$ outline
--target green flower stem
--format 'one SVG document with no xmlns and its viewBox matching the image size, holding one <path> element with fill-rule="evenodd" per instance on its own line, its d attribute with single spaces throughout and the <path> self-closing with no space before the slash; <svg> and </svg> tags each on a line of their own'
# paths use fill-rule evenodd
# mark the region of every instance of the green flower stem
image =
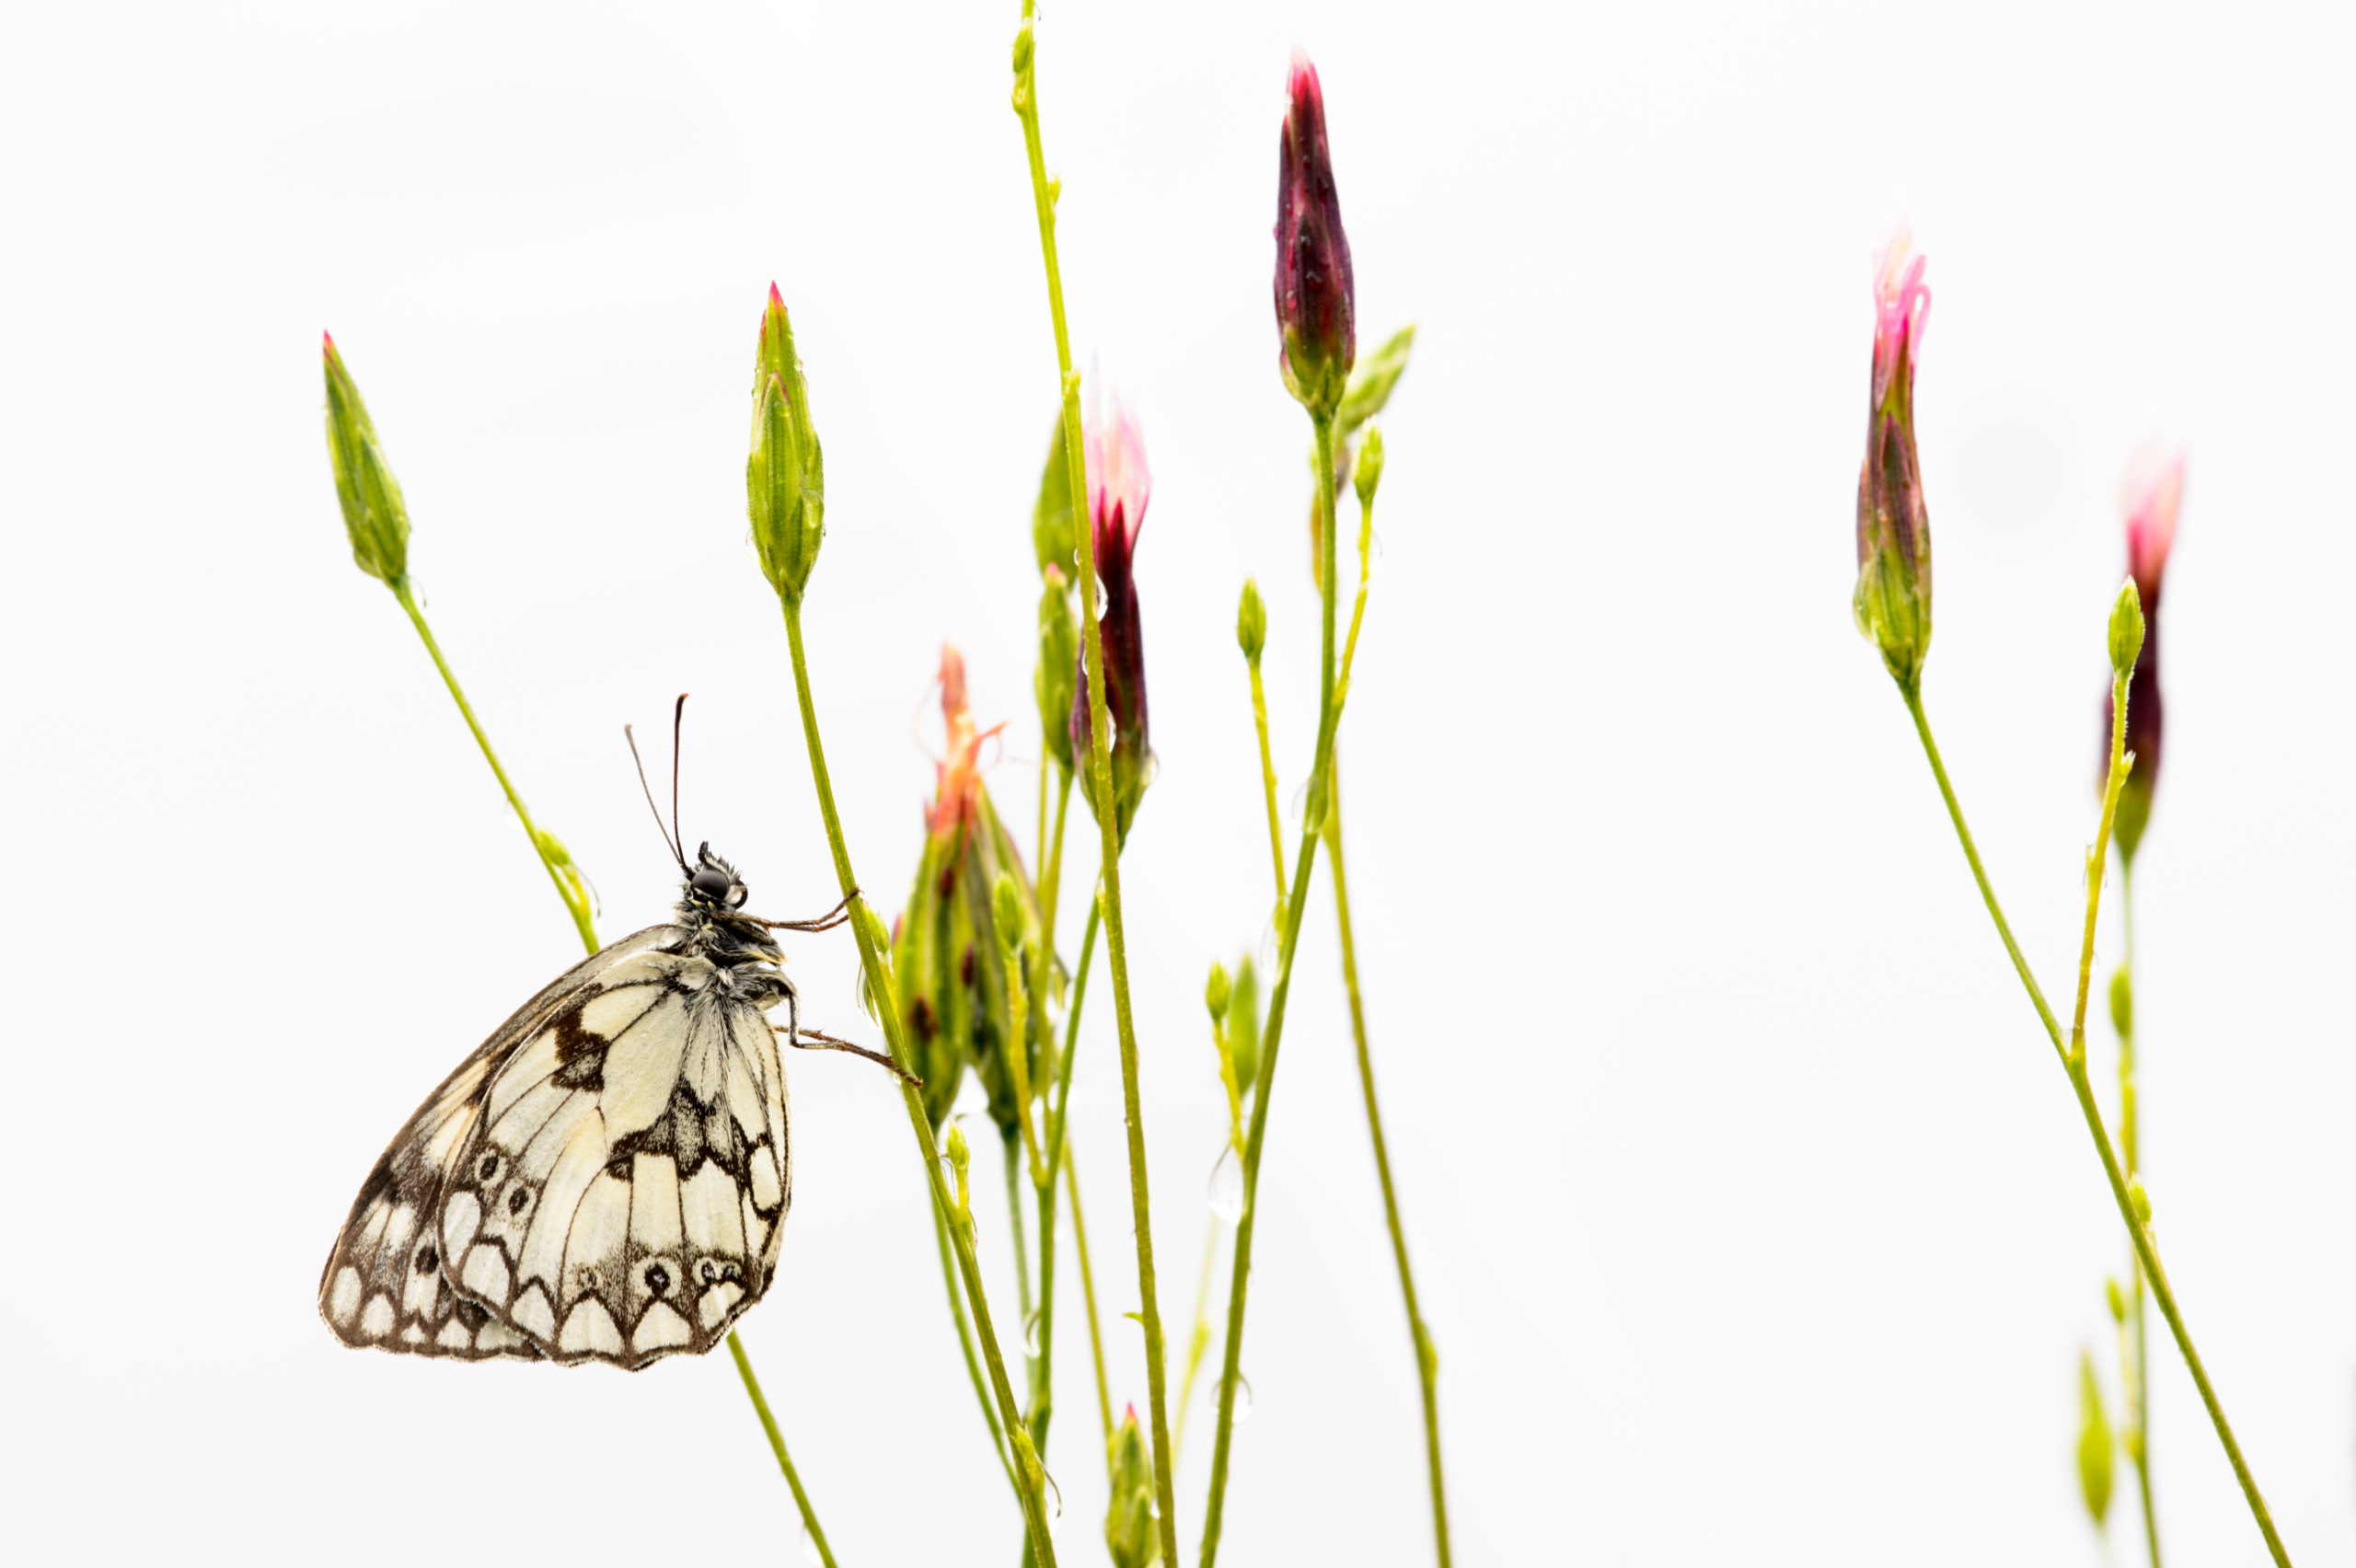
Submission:
<svg viewBox="0 0 2356 1568">
<path fill-rule="evenodd" d="M 942 1175 L 941 1153 L 917 1086 L 905 1078 L 899 1086 L 939 1214 L 953 1217 L 948 1228 L 1003 1428 L 1012 1443 L 1015 1487 L 1040 1568 L 1053 1568 L 1055 1554 L 1045 1528 L 1045 1473 L 1021 1422 L 990 1317 L 970 1225 L 964 1222 Z M 912 1066 L 889 963 L 880 946 L 883 923 L 860 894 L 832 791 L 815 714 L 797 599 L 780 595 L 799 707 L 814 787 L 840 890 L 857 907 L 850 924 L 891 1055 L 905 1075 Z"/>
<path fill-rule="evenodd" d="M 1173 1485 L 1168 1435 L 1164 1335 L 1159 1309 L 1151 1235 L 1148 1170 L 1119 878 L 1119 813 L 1112 783 L 1104 657 L 1092 534 L 1088 516 L 1079 378 L 1073 371 L 1055 235 L 1055 194 L 1045 175 L 1032 49 L 1034 0 L 1025 0 L 1019 40 L 1014 105 L 1022 122 L 1042 246 L 1062 390 L 1065 444 L 1075 513 L 1090 713 L 1090 758 L 1101 831 L 1103 920 L 1118 1032 L 1140 1304 L 1145 1340 L 1162 1562 L 1176 1562 Z"/>
<path fill-rule="evenodd" d="M 1253 705 L 1263 771 L 1264 798 L 1270 839 L 1276 894 L 1275 917 L 1280 921 L 1288 897 L 1283 859 L 1282 836 L 1277 801 L 1277 782 L 1273 762 L 1260 659 L 1248 659 Z"/>
<path fill-rule="evenodd" d="M 1441 1568 L 1448 1568 L 1452 1560 L 1447 1518 L 1437 1394 L 1438 1355 L 1418 1305 L 1377 1096 L 1357 969 L 1343 849 L 1337 759 L 1334 760 L 1323 836 L 1332 870 L 1345 980 L 1369 1132 L 1420 1379 L 1437 1552 Z M 1362 573 L 1357 613 L 1354 614 L 1350 640 L 1354 643 L 1366 596 Z"/>
<path fill-rule="evenodd" d="M 1984 870 L 1927 722 L 1917 684 L 1900 686 L 1980 891 L 2004 944 L 2069 1078 L 2139 1261 L 2229 1458 L 2251 1511 L 2278 1568 L 2289 1568 L 2290 1561 L 2179 1311 L 2148 1225 L 2140 1219 L 2088 1079 L 2083 1048 L 2073 1053 L 2019 949 Z M 2107 842 L 2118 792 L 2125 775 L 2122 755 L 2126 696 L 2124 681 L 2116 683 L 2112 764 L 2103 808 L 2101 843 Z M 2100 890 L 2099 851 L 2089 880 L 2089 929 Z"/>
<path fill-rule="evenodd" d="M 1358 583 L 1340 668 L 1339 684 L 1345 700 L 1360 630 L 1367 605 L 1370 578 L 1372 494 L 1361 496 L 1361 525 L 1358 536 Z"/>
<path fill-rule="evenodd" d="M 1250 1130 L 1243 1164 L 1243 1205 L 1234 1240 L 1213 1460 L 1200 1556 L 1201 1568 L 1212 1568 L 1219 1540 L 1249 1280 L 1251 1250 L 1257 1213 L 1256 1189 L 1293 968 L 1322 819 L 1329 808 L 1328 789 L 1334 736 L 1340 716 L 1337 687 L 1334 426 L 1331 414 L 1313 415 L 1317 448 L 1319 519 L 1322 544 L 1320 727 L 1311 778 L 1311 789 L 1281 934 L 1278 973 L 1265 1029 Z"/>
<path fill-rule="evenodd" d="M 1187 1356 L 1173 1427 L 1173 1459 L 1182 1453 L 1192 1393 L 1211 1336 L 1207 1312 L 1208 1293 L 1216 1260 L 1219 1228 L 1215 1224 L 1207 1228 L 1203 1257 L 1199 1274 Z"/>
<path fill-rule="evenodd" d="M 1110 1444 L 1113 1427 L 1100 1324 L 1075 1169 L 1068 1159 L 1066 1121 L 1079 1026 L 1086 992 L 1086 983 L 1101 923 L 1101 907 L 1092 901 L 1075 975 L 1071 1007 L 1066 1017 L 1066 1038 L 1059 1064 L 1055 1104 L 1050 1109 L 1047 1126 L 1048 1174 L 1040 1193 L 1042 1238 L 1052 1238 L 1056 1232 L 1056 1181 L 1060 1170 L 1070 1193 L 1074 1232 L 1093 1359 L 1095 1381 L 1105 1443 Z M 1052 1245 L 1042 1241 L 1041 1352 L 1031 1421 L 1034 1441 L 1044 1453 L 1052 1405 L 1052 1365 L 1055 1296 Z"/>
<path fill-rule="evenodd" d="M 524 827 L 588 951 L 593 953 L 597 950 L 587 888 L 560 845 L 536 826 L 443 654 L 408 581 L 405 577 L 392 584 L 394 595 L 411 621 L 507 800 Z"/>
<path fill-rule="evenodd" d="M 2131 1434 L 2130 1458 L 2136 1470 L 2151 1568 L 2162 1568 L 2149 1463 L 2148 1365 L 2146 1322 L 2146 1286 L 2140 1261 L 2131 1259 L 2134 1286 L 2131 1323 L 2132 1355 L 2129 1390 Z M 2129 1030 L 2121 1032 L 2119 1043 L 2120 1119 L 2119 1146 L 2124 1171 L 2131 1180 L 2139 1170 L 2139 1109 L 2135 1078 L 2136 1061 L 2131 1003 Z M 2120 903 L 2124 951 L 2122 969 L 2129 980 L 2131 998 L 2135 979 L 2132 857 L 2122 850 Z"/>
<path fill-rule="evenodd" d="M 767 1403 L 737 1334 L 732 1330 L 725 1341 L 752 1400 L 757 1414 L 803 1518 L 804 1525 L 825 1567 L 836 1568 L 835 1559 L 805 1492 L 789 1458 L 782 1435 Z"/>
<path fill-rule="evenodd" d="M 937 1207 L 933 1216 L 943 1281 L 973 1389 L 993 1442 L 993 1447 L 1011 1486 L 1020 1487 L 1005 1446 L 1005 1439 L 978 1355 L 962 1293 L 945 1217 Z"/>
<path fill-rule="evenodd" d="M 599 949 L 585 884 L 560 845 L 536 826 L 443 654 L 406 578 L 391 584 L 395 596 L 412 622 L 505 796 L 574 922 L 585 951 L 594 957 Z M 725 1340 L 807 1529 L 827 1568 L 834 1568 L 834 1561 L 813 1506 L 791 1460 L 783 1438 L 736 1332 L 732 1329 Z"/>
<path fill-rule="evenodd" d="M 1026 1379 L 1030 1356 L 1027 1345 L 1033 1309 L 1028 1248 L 1023 1215 L 1022 1186 L 1024 1158 L 1019 1136 L 1002 1138 L 1004 1175 L 1010 1209 L 1009 1232 L 1017 1276 L 1019 1314 L 1025 1332 Z"/>
</svg>

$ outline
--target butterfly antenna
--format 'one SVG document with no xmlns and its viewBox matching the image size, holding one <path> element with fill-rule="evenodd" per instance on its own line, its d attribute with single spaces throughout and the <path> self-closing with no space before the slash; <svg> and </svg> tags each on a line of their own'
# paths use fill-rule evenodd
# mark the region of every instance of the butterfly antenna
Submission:
<svg viewBox="0 0 2356 1568">
<path fill-rule="evenodd" d="M 674 844 L 679 847 L 679 857 L 684 870 L 683 841 L 678 824 L 678 807 L 680 760 L 680 743 L 684 709 L 688 694 L 682 692 L 675 704 L 674 761 L 672 832 Z"/>
<path fill-rule="evenodd" d="M 657 823 L 658 835 L 664 835 L 665 848 L 670 848 L 684 875 L 687 870 L 675 837 L 665 835 L 661 813 L 654 801 L 644 772 L 642 760 L 636 746 L 632 726 L 625 724 L 625 737 L 629 746 L 645 797 Z"/>
</svg>

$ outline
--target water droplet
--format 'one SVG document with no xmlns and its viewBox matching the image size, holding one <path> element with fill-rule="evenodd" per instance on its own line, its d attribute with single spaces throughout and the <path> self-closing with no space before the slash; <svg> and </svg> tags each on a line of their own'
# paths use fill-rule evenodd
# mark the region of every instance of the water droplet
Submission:
<svg viewBox="0 0 2356 1568">
<path fill-rule="evenodd" d="M 1252 1387 L 1247 1378 L 1239 1370 L 1236 1377 L 1236 1386 L 1233 1401 L 1232 1423 L 1239 1425 L 1248 1420 L 1253 1407 L 1253 1400 Z"/>
<path fill-rule="evenodd" d="M 1034 1359 L 1041 1355 L 1041 1312 L 1035 1309 L 1024 1319 L 1024 1343 L 1026 1354 Z"/>
<path fill-rule="evenodd" d="M 826 1559 L 805 1524 L 801 1534 L 801 1554 L 804 1561 L 820 1568 L 824 1567 Z"/>
<path fill-rule="evenodd" d="M 1235 1157 L 1232 1143 L 1223 1145 L 1219 1158 L 1210 1175 L 1207 1193 L 1208 1206 L 1213 1215 L 1229 1225 L 1239 1224 L 1244 1206 L 1244 1193 L 1241 1163 Z"/>
</svg>

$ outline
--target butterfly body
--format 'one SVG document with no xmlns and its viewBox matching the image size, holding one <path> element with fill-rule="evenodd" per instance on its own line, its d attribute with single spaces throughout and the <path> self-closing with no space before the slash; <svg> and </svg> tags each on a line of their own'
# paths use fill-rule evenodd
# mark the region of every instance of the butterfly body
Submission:
<svg viewBox="0 0 2356 1568">
<path fill-rule="evenodd" d="M 577 965 L 526 1003 L 448 1077 L 404 1126 L 365 1181 L 321 1276 L 320 1311 L 345 1344 L 433 1356 L 599 1361 L 637 1368 L 672 1353 L 708 1351 L 771 1284 L 791 1185 L 785 1079 L 769 1008 L 788 1003 L 787 1038 L 794 1037 L 793 991 L 768 923 L 742 913 L 744 884 L 705 847 L 687 879 L 675 920 L 617 941 Z"/>
</svg>

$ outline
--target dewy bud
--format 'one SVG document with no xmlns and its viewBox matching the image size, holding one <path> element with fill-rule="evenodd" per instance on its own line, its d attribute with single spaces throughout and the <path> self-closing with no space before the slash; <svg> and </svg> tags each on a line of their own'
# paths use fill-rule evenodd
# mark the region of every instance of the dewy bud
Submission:
<svg viewBox="0 0 2356 1568">
<path fill-rule="evenodd" d="M 1155 1510 L 1155 1481 L 1146 1443 L 1132 1406 L 1127 1408 L 1109 1444 L 1108 1465 L 1111 1494 L 1104 1527 L 1106 1545 L 1115 1568 L 1143 1568 L 1161 1560 L 1161 1549 Z"/>
<path fill-rule="evenodd" d="M 2104 1525 L 2112 1488 L 2113 1436 L 2090 1354 L 2082 1350 L 2080 1371 L 2082 1422 L 2076 1455 L 2083 1498 L 2089 1514 L 2098 1528 Z"/>
<path fill-rule="evenodd" d="M 2184 479 L 2184 457 L 2179 454 L 2165 459 L 2139 458 L 2123 492 L 2130 575 L 2140 602 L 2144 631 L 2134 660 L 2129 690 L 2125 746 L 2137 759 L 2123 787 L 2115 817 L 2114 834 L 2123 857 L 2132 859 L 2148 821 L 2161 758 L 2164 709 L 2158 669 L 2161 590 L 2177 528 Z M 2107 773 L 2114 714 L 2107 693 L 2103 711 L 2102 766 Z"/>
<path fill-rule="evenodd" d="M 1064 427 L 1059 414 L 1053 432 L 1034 507 L 1033 529 L 1034 555 L 1041 571 L 1059 570 L 1068 577 L 1075 570 L 1077 544 Z"/>
<path fill-rule="evenodd" d="M 1124 840 L 1150 774 L 1151 754 L 1141 626 L 1134 574 L 1134 553 L 1151 490 L 1141 433 L 1129 411 L 1116 397 L 1106 400 L 1083 430 L 1095 568 L 1103 591 L 1100 626 L 1106 678 L 1105 700 L 1116 834 Z M 1089 765 L 1092 720 L 1083 648 L 1068 728 L 1084 798 L 1100 817 L 1108 806 L 1096 799 L 1093 767 Z"/>
<path fill-rule="evenodd" d="M 1354 289 L 1350 258 L 1334 180 L 1319 77 L 1306 55 L 1296 49 L 1289 71 L 1288 112 L 1282 128 L 1274 296 L 1281 340 L 1280 368 L 1288 389 L 1315 417 L 1334 417 L 1342 402 L 1355 358 Z"/>
<path fill-rule="evenodd" d="M 368 413 L 330 336 L 323 333 L 328 436 L 334 481 L 356 563 L 363 571 L 395 588 L 405 582 L 409 526 L 401 493 L 377 442 Z"/>
<path fill-rule="evenodd" d="M 2145 639 L 2145 621 L 2134 581 L 2131 576 L 2123 584 L 2114 602 L 2108 627 L 2108 647 L 2114 680 L 2131 675 Z"/>
<path fill-rule="evenodd" d="M 1248 663 L 1257 665 L 1264 651 L 1266 628 L 1266 614 L 1264 601 L 1254 580 L 1247 578 L 1242 591 L 1237 623 L 1237 638 L 1240 648 Z"/>
<path fill-rule="evenodd" d="M 1034 693 L 1047 751 L 1068 775 L 1075 765 L 1070 723 L 1074 705 L 1080 647 L 1080 617 L 1066 572 L 1052 563 L 1044 570 L 1045 582 L 1039 605 L 1037 658 L 1034 673 Z"/>
<path fill-rule="evenodd" d="M 1888 247 L 1878 281 L 1866 451 L 1859 483 L 1856 527 L 1858 571 L 1854 605 L 1858 628 L 1879 647 L 1887 668 L 1903 688 L 1918 686 L 1932 629 L 1931 546 L 1916 447 L 1912 399 L 1916 360 L 1931 299 L 1923 279 L 1925 259 L 1911 252 L 1909 237 L 1902 228 Z"/>
<path fill-rule="evenodd" d="M 807 390 L 782 298 L 773 283 L 761 326 L 753 393 L 753 422 L 746 478 L 751 533 L 764 572 L 782 600 L 798 605 L 815 562 L 823 537 L 824 483 L 821 446 L 811 421 Z"/>
</svg>

